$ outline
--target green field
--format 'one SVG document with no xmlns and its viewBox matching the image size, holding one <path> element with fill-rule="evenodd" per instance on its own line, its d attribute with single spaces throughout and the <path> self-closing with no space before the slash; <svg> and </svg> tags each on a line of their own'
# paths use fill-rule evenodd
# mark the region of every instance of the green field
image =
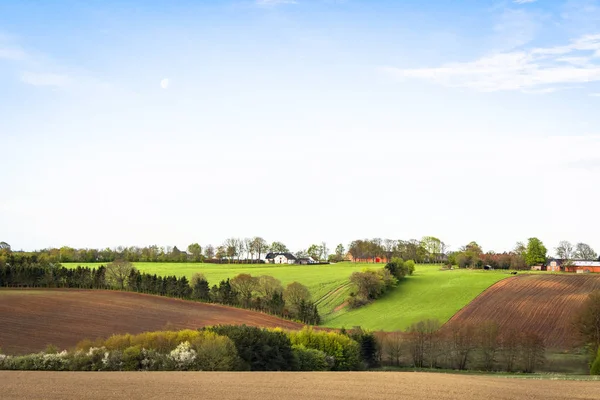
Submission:
<svg viewBox="0 0 600 400">
<path fill-rule="evenodd" d="M 346 263 L 342 263 L 326 265 L 306 265 L 230 264 L 180 263 L 163 263 L 139 262 L 134 264 L 140 271 L 163 276 L 170 275 L 191 277 L 195 273 L 199 272 L 204 274 L 210 285 L 217 284 L 222 280 L 233 277 L 241 273 L 248 273 L 253 276 L 270 275 L 281 281 L 284 286 L 292 282 L 297 281 L 308 287 L 313 299 L 318 305 L 323 318 L 327 320 L 327 316 L 332 313 L 336 306 L 341 305 L 350 292 L 349 277 L 353 272 L 362 270 L 367 267 L 374 268 L 382 268 L 384 264 Z M 63 265 L 70 268 L 79 266 L 97 267 L 106 263 L 64 263 Z"/>
<path fill-rule="evenodd" d="M 400 283 L 396 289 L 371 304 L 356 310 L 349 310 L 342 305 L 352 290 L 349 280 L 350 275 L 365 268 L 383 268 L 382 264 L 341 263 L 328 265 L 309 266 L 265 265 L 178 263 L 134 263 L 140 271 L 160 275 L 171 275 L 191 277 L 196 272 L 203 273 L 211 285 L 227 278 L 231 278 L 241 273 L 248 273 L 254 276 L 270 275 L 278 279 L 285 285 L 295 280 L 307 286 L 319 308 L 325 325 L 336 328 L 359 326 L 368 329 L 390 331 L 404 329 L 413 323 L 425 319 L 437 319 L 444 323 L 463 307 L 492 284 L 510 275 L 505 271 L 457 270 L 442 270 L 436 265 L 417 265 L 415 273 Z M 83 266 L 98 267 L 100 263 L 70 263 L 67 267 Z"/>
<path fill-rule="evenodd" d="M 371 304 L 356 310 L 344 310 L 329 317 L 326 321 L 327 326 L 340 328 L 344 327 L 349 328 L 359 325 L 366 329 L 390 331 L 404 329 L 413 323 L 426 319 L 436 319 L 444 323 L 478 295 L 490 286 L 500 280 L 510 276 L 506 271 L 460 270 L 440 270 L 439 266 L 429 265 L 417 265 L 414 275 L 401 282 L 396 289 Z"/>
</svg>

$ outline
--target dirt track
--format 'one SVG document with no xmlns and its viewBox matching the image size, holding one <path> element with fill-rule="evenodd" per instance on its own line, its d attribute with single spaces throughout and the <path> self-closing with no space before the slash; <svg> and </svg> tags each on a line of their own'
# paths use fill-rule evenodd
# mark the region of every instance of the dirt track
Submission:
<svg viewBox="0 0 600 400">
<path fill-rule="evenodd" d="M 2 400 L 23 399 L 95 399 L 102 400 L 118 398 L 151 400 L 149 399 L 259 399 L 263 400 L 312 399 L 385 399 L 436 400 L 458 399 L 462 400 L 479 399 L 493 400 L 536 399 L 597 399 L 600 392 L 600 382 L 534 380 L 481 376 L 402 372 L 306 373 L 269 373 L 153 372 L 149 373 L 135 372 L 99 372 L 34 372 L 0 371 Z"/>
<path fill-rule="evenodd" d="M 451 318 L 450 323 L 455 322 L 461 323 L 470 322 L 475 324 L 490 320 L 497 322 L 501 331 L 513 328 L 519 331 L 531 331 L 541 335 L 545 339 L 546 347 L 556 349 L 569 349 L 575 343 L 575 334 L 571 323 L 574 315 L 578 312 L 590 292 L 600 289 L 600 274 L 576 275 L 552 275 L 523 275 L 503 280 L 492 286 Z"/>
<path fill-rule="evenodd" d="M 199 328 L 207 325 L 226 324 L 244 324 L 258 326 L 299 329 L 302 325 L 265 314 L 234 308 L 135 293 L 97 290 L 17 290 L 1 289 L 0 294 L 0 348 L 7 354 L 20 354 L 41 351 L 49 344 L 53 344 L 62 349 L 72 347 L 85 338 L 93 339 L 119 333 L 137 333 L 165 329 Z"/>
</svg>

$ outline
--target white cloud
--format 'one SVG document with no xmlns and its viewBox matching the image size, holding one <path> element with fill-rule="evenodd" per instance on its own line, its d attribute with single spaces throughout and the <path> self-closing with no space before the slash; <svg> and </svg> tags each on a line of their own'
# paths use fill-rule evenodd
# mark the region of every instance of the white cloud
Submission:
<svg viewBox="0 0 600 400">
<path fill-rule="evenodd" d="M 600 97 L 600 93 L 591 93 L 590 96 L 595 97 Z"/>
<path fill-rule="evenodd" d="M 22 82 L 32 85 L 37 86 L 63 86 L 67 84 L 69 80 L 67 76 L 58 74 L 48 73 L 37 73 L 33 72 L 25 71 L 20 76 Z"/>
<path fill-rule="evenodd" d="M 162 89 L 167 89 L 169 86 L 169 79 L 167 78 L 165 78 L 161 80 L 160 85 Z"/>
<path fill-rule="evenodd" d="M 595 35 L 586 35 L 574 40 L 568 45 L 492 54 L 471 62 L 455 63 L 449 63 L 436 68 L 404 69 L 388 67 L 382 69 L 398 79 L 422 79 L 450 87 L 462 87 L 485 92 L 516 90 L 520 91 L 531 90 L 542 90 L 546 87 L 564 84 L 584 83 L 600 81 L 600 63 L 594 57 L 593 52 L 600 51 L 600 34 Z"/>
<path fill-rule="evenodd" d="M 14 61 L 16 61 L 25 59 L 26 55 L 26 54 L 23 50 L 19 48 L 9 47 L 4 47 L 0 46 L 0 59 L 16 60 Z"/>
<path fill-rule="evenodd" d="M 520 4 L 524 4 L 533 3 L 537 1 L 538 0 L 513 0 L 513 3 Z"/>
</svg>

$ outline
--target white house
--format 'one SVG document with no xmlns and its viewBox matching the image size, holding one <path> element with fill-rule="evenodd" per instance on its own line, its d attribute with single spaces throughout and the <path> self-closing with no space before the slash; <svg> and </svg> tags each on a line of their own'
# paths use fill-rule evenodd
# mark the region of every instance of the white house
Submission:
<svg viewBox="0 0 600 400">
<path fill-rule="evenodd" d="M 293 254 L 285 252 L 286 253 L 269 253 L 267 254 L 265 259 L 266 263 L 279 264 L 295 264 L 297 260 L 297 259 Z"/>
</svg>

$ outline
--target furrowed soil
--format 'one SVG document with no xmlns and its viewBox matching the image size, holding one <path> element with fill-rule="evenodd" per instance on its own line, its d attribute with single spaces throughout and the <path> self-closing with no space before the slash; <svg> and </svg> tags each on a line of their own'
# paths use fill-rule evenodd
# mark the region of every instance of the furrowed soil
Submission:
<svg viewBox="0 0 600 400">
<path fill-rule="evenodd" d="M 534 332 L 543 337 L 547 348 L 554 349 L 570 349 L 575 343 L 574 329 L 572 325 L 573 317 L 581 308 L 588 295 L 595 290 L 600 290 L 600 275 L 595 274 L 583 275 L 543 275 L 525 275 L 508 278 L 497 283 L 481 294 L 451 318 L 450 322 L 478 324 L 485 321 L 495 321 L 499 326 L 501 332 L 511 329 Z"/>
<path fill-rule="evenodd" d="M 541 399 L 545 400 L 562 399 L 597 399 L 600 392 L 600 381 L 588 381 L 530 380 L 500 377 L 406 372 L 360 372 L 316 373 L 252 372 L 248 373 L 230 372 L 130 372 L 36 372 L 0 371 L 0 381 L 2 385 L 2 399 L 95 399 L 102 400 L 118 398 L 151 400 L 171 398 L 184 399 L 259 399 L 263 400 L 312 399 L 400 399 L 423 400 L 435 399 L 486 400 Z"/>
<path fill-rule="evenodd" d="M 167 329 L 174 330 L 187 328 L 194 329 L 205 326 L 221 324 L 242 324 L 265 327 L 281 327 L 285 329 L 299 329 L 303 325 L 262 313 L 229 307 L 136 293 L 98 290 L 54 289 L 1 289 L 0 294 L 0 347 L 5 354 L 21 354 L 41 351 L 50 343 L 62 349 L 73 347 L 83 339 L 105 338 L 113 334 L 137 333 Z"/>
</svg>

